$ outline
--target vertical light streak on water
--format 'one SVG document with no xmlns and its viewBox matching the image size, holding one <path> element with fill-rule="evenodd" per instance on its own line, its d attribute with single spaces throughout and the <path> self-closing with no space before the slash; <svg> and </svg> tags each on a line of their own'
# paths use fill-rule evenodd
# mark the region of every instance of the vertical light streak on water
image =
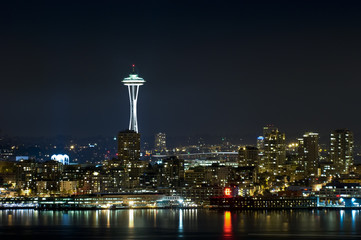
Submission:
<svg viewBox="0 0 361 240">
<path fill-rule="evenodd" d="M 107 228 L 110 228 L 110 210 L 107 210 Z"/>
<path fill-rule="evenodd" d="M 98 226 L 99 222 L 99 210 L 96 210 L 95 215 L 94 223 L 93 224 L 94 226 Z"/>
<path fill-rule="evenodd" d="M 62 219 L 61 217 L 62 221 L 62 225 L 69 225 L 69 217 L 68 213 L 63 213 L 62 217 L 61 215 Z"/>
<path fill-rule="evenodd" d="M 356 231 L 356 214 L 357 214 L 356 210 L 352 210 L 351 212 L 352 216 L 352 231 Z"/>
<path fill-rule="evenodd" d="M 183 233 L 183 211 L 181 208 L 179 211 L 179 223 L 178 230 L 179 228 L 179 233 Z"/>
<path fill-rule="evenodd" d="M 225 211 L 224 216 L 224 220 L 223 233 L 223 237 L 228 238 L 232 237 L 232 225 L 231 212 L 229 211 Z"/>
<path fill-rule="evenodd" d="M 11 212 L 9 210 L 8 213 L 8 225 L 11 226 L 13 225 L 13 216 Z"/>
<path fill-rule="evenodd" d="M 340 227 L 343 231 L 343 227 L 344 219 L 345 211 L 344 210 L 340 210 Z"/>
<path fill-rule="evenodd" d="M 154 226 L 156 229 L 157 225 L 157 216 L 158 210 L 154 210 L 153 212 L 154 220 Z"/>
<path fill-rule="evenodd" d="M 129 215 L 129 228 L 134 228 L 134 210 L 132 209 L 130 209 L 128 213 Z"/>
</svg>

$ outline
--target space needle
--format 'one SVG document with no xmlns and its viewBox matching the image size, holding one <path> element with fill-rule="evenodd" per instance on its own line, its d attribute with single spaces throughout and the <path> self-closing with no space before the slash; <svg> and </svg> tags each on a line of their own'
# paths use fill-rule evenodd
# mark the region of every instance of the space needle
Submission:
<svg viewBox="0 0 361 240">
<path fill-rule="evenodd" d="M 125 86 L 128 86 L 128 89 L 130 101 L 130 117 L 129 130 L 132 130 L 138 133 L 137 111 L 137 102 L 139 90 L 139 87 L 145 83 L 145 80 L 137 76 L 139 75 L 135 73 L 135 66 L 133 63 L 132 68 L 132 72 L 133 73 L 129 74 L 129 77 L 124 78 L 122 82 L 123 82 Z"/>
</svg>

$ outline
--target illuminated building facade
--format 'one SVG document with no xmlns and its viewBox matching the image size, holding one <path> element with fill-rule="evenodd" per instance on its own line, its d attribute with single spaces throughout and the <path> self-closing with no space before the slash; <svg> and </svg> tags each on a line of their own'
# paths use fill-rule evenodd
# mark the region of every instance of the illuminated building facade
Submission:
<svg viewBox="0 0 361 240">
<path fill-rule="evenodd" d="M 138 74 L 135 73 L 134 64 L 133 66 L 133 70 L 129 77 L 123 79 L 123 81 L 124 85 L 128 87 L 129 96 L 130 100 L 130 118 L 129 129 L 138 133 L 137 111 L 137 104 L 139 89 L 145 82 L 143 78 L 138 77 Z"/>
<path fill-rule="evenodd" d="M 264 129 L 264 167 L 266 171 L 270 171 L 274 173 L 276 173 L 276 172 L 280 165 L 284 164 L 284 163 L 286 159 L 286 151 L 285 134 L 280 132 L 278 129 L 272 126 L 265 126 Z"/>
<path fill-rule="evenodd" d="M 264 137 L 263 136 L 259 136 L 257 139 L 257 148 L 261 151 L 265 150 L 264 149 Z"/>
<path fill-rule="evenodd" d="M 239 152 L 239 166 L 243 167 L 252 166 L 258 166 L 259 155 L 259 151 L 258 148 L 251 146 L 243 146 L 242 148 L 241 146 L 238 152 Z"/>
<path fill-rule="evenodd" d="M 330 143 L 330 154 L 331 160 L 335 167 L 336 173 L 341 174 L 343 173 L 346 174 L 350 172 L 350 168 L 352 168 L 354 159 L 353 158 L 353 151 L 354 145 L 353 134 L 350 130 L 346 129 L 339 129 L 331 132 Z"/>
<path fill-rule="evenodd" d="M 64 165 L 69 165 L 69 156 L 66 154 L 55 154 L 51 156 L 51 160 L 52 160 L 62 163 Z"/>
<path fill-rule="evenodd" d="M 308 132 L 303 135 L 303 136 L 304 137 L 299 139 L 298 148 L 300 163 L 304 169 L 305 171 L 305 175 L 308 176 L 314 176 L 318 175 L 319 153 L 319 137 L 318 133 Z"/>
<path fill-rule="evenodd" d="M 165 152 L 166 150 L 166 134 L 164 133 L 157 133 L 155 136 L 155 151 L 158 152 Z"/>
<path fill-rule="evenodd" d="M 135 131 L 131 130 L 127 130 L 125 131 L 119 132 L 118 137 L 118 158 L 124 166 L 124 179 L 123 183 L 125 188 L 132 188 L 139 185 L 139 177 L 143 169 L 143 164 L 140 160 L 140 134 Z"/>
<path fill-rule="evenodd" d="M 126 131 L 119 132 L 118 135 L 118 159 L 122 161 L 124 165 L 126 165 L 132 162 L 138 161 L 140 158 L 140 134 L 132 130 L 124 130 Z"/>
</svg>

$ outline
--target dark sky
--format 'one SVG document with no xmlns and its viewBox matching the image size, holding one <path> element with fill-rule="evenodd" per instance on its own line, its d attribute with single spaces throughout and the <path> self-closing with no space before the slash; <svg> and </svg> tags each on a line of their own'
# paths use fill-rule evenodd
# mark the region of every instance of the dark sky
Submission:
<svg viewBox="0 0 361 240">
<path fill-rule="evenodd" d="M 6 134 L 21 136 L 53 136 L 59 134 L 78 136 L 113 135 L 129 126 L 129 102 L 126 88 L 120 81 L 129 74 L 131 64 L 136 64 L 138 73 L 148 82 L 140 89 L 138 112 L 140 132 L 149 136 L 161 130 L 171 136 L 202 134 L 231 134 L 253 139 L 261 133 L 263 125 L 271 123 L 277 126 L 290 137 L 298 137 L 306 131 L 316 131 L 321 133 L 321 138 L 326 139 L 331 130 L 338 128 L 348 128 L 355 132 L 356 138 L 361 136 L 360 92 L 361 88 L 361 5 L 354 1 L 237 1 L 128 1 L 2 1 L 0 5 L 0 127 Z"/>
</svg>

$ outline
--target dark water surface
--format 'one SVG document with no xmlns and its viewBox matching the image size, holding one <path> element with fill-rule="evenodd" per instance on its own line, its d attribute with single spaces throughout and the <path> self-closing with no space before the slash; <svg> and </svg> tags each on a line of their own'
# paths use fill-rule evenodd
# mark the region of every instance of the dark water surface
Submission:
<svg viewBox="0 0 361 240">
<path fill-rule="evenodd" d="M 306 210 L 290 211 L 237 211 L 193 210 L 104 210 L 82 211 L 48 211 L 26 210 L 0 210 L 0 239 L 83 239 L 175 239 L 179 238 L 196 239 L 352 239 L 361 238 L 361 212 L 357 210 L 344 210 L 310 211 Z"/>
</svg>

